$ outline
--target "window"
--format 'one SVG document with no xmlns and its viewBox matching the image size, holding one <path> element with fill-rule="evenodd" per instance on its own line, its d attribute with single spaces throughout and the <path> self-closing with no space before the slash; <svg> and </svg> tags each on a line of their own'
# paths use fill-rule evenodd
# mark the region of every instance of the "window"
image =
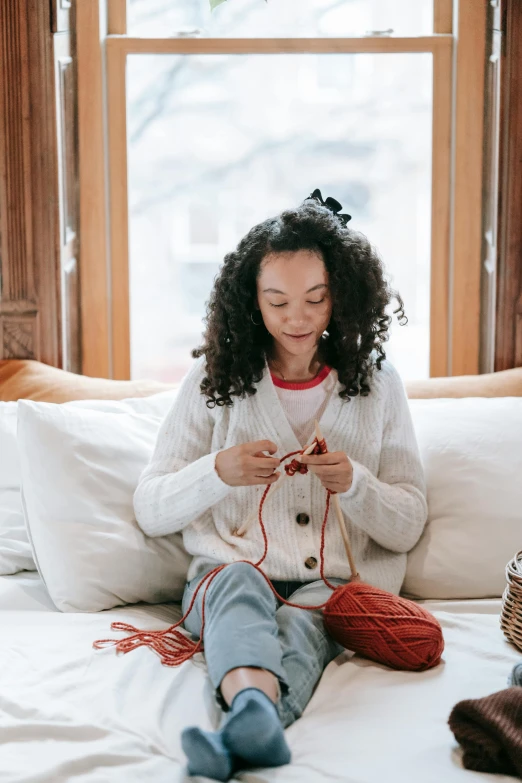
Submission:
<svg viewBox="0 0 522 783">
<path fill-rule="evenodd" d="M 113 376 L 179 381 L 192 362 L 189 351 L 199 343 L 206 300 L 223 258 L 252 225 L 303 200 L 316 187 L 338 199 L 353 216 L 350 226 L 365 233 L 382 256 L 391 281 L 403 297 L 410 324 L 402 328 L 394 321 L 386 351 L 405 379 L 466 371 L 454 346 L 466 338 L 451 327 L 472 321 L 474 311 L 463 316 L 464 299 L 458 281 L 470 305 L 470 258 L 452 258 L 451 233 L 459 238 L 459 227 L 477 225 L 476 194 L 452 207 L 451 144 L 458 134 L 459 91 L 452 116 L 452 91 L 455 86 L 451 1 L 399 0 L 393 4 L 379 0 L 276 0 L 229 0 L 210 11 L 209 0 L 127 0 L 109 0 L 109 34 L 105 37 L 108 146 L 111 286 L 106 287 L 112 326 L 108 339 L 112 350 Z M 453 171 L 464 177 L 467 165 L 480 163 L 478 136 L 465 151 L 457 145 Z M 481 108 L 468 99 L 466 111 Z M 475 361 L 473 344 L 465 354 Z M 460 0 L 459 13 L 466 11 L 466 0 Z M 467 54 L 463 40 L 459 56 Z"/>
</svg>

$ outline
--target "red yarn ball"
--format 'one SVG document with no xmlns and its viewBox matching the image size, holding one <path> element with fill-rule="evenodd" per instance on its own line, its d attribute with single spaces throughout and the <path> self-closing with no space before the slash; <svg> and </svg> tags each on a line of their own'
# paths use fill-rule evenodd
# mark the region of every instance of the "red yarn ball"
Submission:
<svg viewBox="0 0 522 783">
<path fill-rule="evenodd" d="M 365 657 L 398 670 L 422 671 L 436 666 L 440 661 L 444 646 L 441 626 L 433 616 L 418 604 L 360 581 L 354 581 L 336 589 L 328 601 L 323 612 L 325 626 L 329 634 L 344 647 Z"/>
</svg>

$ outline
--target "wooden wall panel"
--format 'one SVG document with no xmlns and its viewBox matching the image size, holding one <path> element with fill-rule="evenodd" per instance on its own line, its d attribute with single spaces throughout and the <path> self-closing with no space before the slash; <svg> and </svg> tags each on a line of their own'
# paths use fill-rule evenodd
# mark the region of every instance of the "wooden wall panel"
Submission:
<svg viewBox="0 0 522 783">
<path fill-rule="evenodd" d="M 70 341 L 78 340 L 78 326 L 66 321 L 72 307 L 65 308 L 65 291 L 78 291 L 79 279 L 73 284 L 65 278 L 78 274 L 76 244 L 75 179 L 74 116 L 74 74 L 69 50 L 67 63 L 54 57 L 69 32 L 53 33 L 53 28 L 64 30 L 70 24 L 71 8 L 67 0 L 44 2 L 40 0 L 2 0 L 0 6 L 0 179 L 0 358 L 34 358 L 59 367 L 64 366 L 66 354 L 77 356 L 77 348 L 66 349 L 65 334 Z M 65 218 L 60 217 L 64 204 L 67 211 Z"/>
<path fill-rule="evenodd" d="M 495 370 L 501 370 L 522 365 L 522 4 L 517 0 L 506 0 L 502 4 L 502 23 L 504 43 L 502 51 L 502 73 L 500 143 L 500 168 L 497 289 L 495 359 Z"/>
<path fill-rule="evenodd" d="M 3 349 L 2 359 L 6 359 L 35 358 L 34 351 L 34 346 L 38 344 L 38 313 L 28 314 L 17 314 L 15 313 L 1 319 L 1 337 Z"/>
<path fill-rule="evenodd" d="M 35 357 L 54 366 L 62 366 L 60 330 L 59 247 L 57 162 L 57 147 L 55 113 L 54 66 L 50 11 L 50 4 L 34 0 L 18 0 L 16 5 L 19 17 L 26 11 L 25 19 L 28 29 L 29 52 L 27 72 L 21 89 L 28 89 L 30 104 L 29 122 L 31 135 L 31 190 L 33 250 L 29 260 L 34 270 L 40 329 L 40 343 L 35 348 Z M 19 18 L 19 24 L 25 23 Z M 17 0 L 9 0 L 9 4 Z"/>
<path fill-rule="evenodd" d="M 4 277 L 4 289 L 12 299 L 30 300 L 34 298 L 34 278 L 29 261 L 32 251 L 32 238 L 31 233 L 32 211 L 29 196 L 31 190 L 30 167 L 30 156 L 31 150 L 29 129 L 27 119 L 29 115 L 27 95 L 18 91 L 15 84 L 6 84 L 5 97 L 5 137 L 15 138 L 18 142 L 11 146 L 10 153 L 5 159 L 5 183 L 2 202 L 5 207 L 4 214 L 5 218 L 6 240 L 3 247 L 4 255 L 8 262 Z M 26 55 L 25 48 L 26 42 L 23 30 L 20 30 L 20 51 L 10 51 L 10 73 L 20 66 L 20 62 Z M 17 194 L 22 195 L 21 199 L 16 198 Z"/>
<path fill-rule="evenodd" d="M 501 64 L 502 36 L 500 8 L 500 0 L 491 0 L 488 9 L 486 82 L 485 97 L 484 170 L 483 205 L 482 272 L 481 286 L 480 353 L 479 369 L 481 373 L 493 372 L 495 363 L 496 294 L 497 274 L 498 220 L 498 191 L 500 123 L 501 79 L 502 75 Z"/>
<path fill-rule="evenodd" d="M 2 77 L 0 83 L 0 265 L 2 284 L 0 303 L 0 322 L 2 329 L 2 341 L 0 345 L 0 356 L 9 355 L 16 349 L 17 341 L 16 337 L 23 314 L 24 350 L 26 355 L 35 353 L 30 326 L 31 322 L 36 316 L 36 301 L 34 272 L 31 260 L 32 255 L 31 162 L 30 110 L 28 90 L 21 90 L 18 75 L 25 71 L 28 54 L 28 32 L 26 24 L 18 24 L 13 14 L 6 13 L 7 5 L 0 5 L 0 61 L 2 65 Z"/>
</svg>

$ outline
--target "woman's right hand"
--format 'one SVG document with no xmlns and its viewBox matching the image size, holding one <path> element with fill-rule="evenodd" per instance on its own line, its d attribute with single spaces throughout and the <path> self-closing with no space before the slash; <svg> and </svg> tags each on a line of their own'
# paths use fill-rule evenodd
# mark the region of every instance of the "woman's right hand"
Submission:
<svg viewBox="0 0 522 783">
<path fill-rule="evenodd" d="M 217 454 L 215 464 L 216 472 L 223 482 L 231 486 L 266 485 L 271 484 L 278 480 L 280 473 L 274 472 L 280 464 L 280 459 L 267 456 L 262 452 L 266 451 L 273 455 L 277 450 L 277 446 L 268 440 L 254 442 L 245 443 L 224 450 Z"/>
</svg>

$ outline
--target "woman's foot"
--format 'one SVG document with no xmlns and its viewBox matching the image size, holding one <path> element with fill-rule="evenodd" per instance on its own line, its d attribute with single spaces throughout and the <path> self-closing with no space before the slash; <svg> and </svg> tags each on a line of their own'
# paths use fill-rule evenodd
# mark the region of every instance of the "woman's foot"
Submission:
<svg viewBox="0 0 522 783">
<path fill-rule="evenodd" d="M 291 754 L 285 739 L 284 732 L 277 710 L 274 704 L 264 692 L 256 688 L 248 688 L 241 691 L 234 697 L 228 718 L 222 730 L 223 742 L 233 756 L 237 756 L 252 766 L 269 767 L 281 766 L 290 763 Z"/>
<path fill-rule="evenodd" d="M 201 776 L 221 781 L 228 781 L 235 769 L 234 759 L 223 741 L 222 732 L 207 732 L 197 727 L 191 727 L 183 730 L 181 737 L 182 748 L 188 759 L 188 773 L 192 776 Z"/>
<path fill-rule="evenodd" d="M 522 686 L 522 663 L 518 663 L 520 664 L 515 665 L 512 671 L 508 681 L 508 685 L 513 686 Z"/>
</svg>

